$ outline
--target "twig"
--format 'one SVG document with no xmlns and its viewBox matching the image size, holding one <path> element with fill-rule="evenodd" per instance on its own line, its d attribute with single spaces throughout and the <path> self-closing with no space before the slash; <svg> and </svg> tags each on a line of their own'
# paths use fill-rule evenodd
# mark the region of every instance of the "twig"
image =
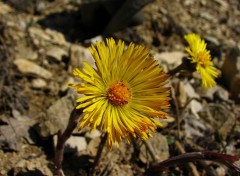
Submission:
<svg viewBox="0 0 240 176">
<path fill-rule="evenodd" d="M 144 143 L 150 154 L 154 162 L 155 161 L 156 162 L 157 161 L 157 157 L 156 152 L 155 152 L 153 147 L 149 141 L 145 141 L 144 139 Z"/>
<path fill-rule="evenodd" d="M 186 69 L 185 68 L 185 67 L 183 63 L 181 64 L 172 70 L 171 70 L 167 73 L 171 76 L 175 76 L 174 75 L 182 70 Z"/>
<path fill-rule="evenodd" d="M 80 116 L 82 113 L 82 111 L 83 110 L 74 108 L 70 116 L 68 124 L 64 132 L 62 133 L 60 129 L 58 132 L 58 134 L 57 145 L 55 149 L 55 156 L 54 163 L 55 165 L 54 176 L 64 176 L 64 174 L 62 170 L 62 166 L 64 151 L 64 147 L 65 143 L 69 138 L 71 135 L 73 131 L 76 127 L 81 116 Z"/>
<path fill-rule="evenodd" d="M 179 140 L 180 138 L 180 113 L 179 106 L 176 96 L 175 91 L 172 87 L 171 91 L 172 93 L 172 98 L 175 104 L 176 110 L 176 115 L 177 117 L 176 116 L 177 124 L 177 136 Z"/>
<path fill-rule="evenodd" d="M 178 113 L 179 106 L 178 104 L 177 104 L 177 100 L 176 103 L 174 98 L 173 98 L 175 103 L 178 107 L 177 109 L 177 106 L 176 107 L 177 119 L 177 124 L 175 124 L 170 128 L 174 128 L 177 126 L 175 125 L 179 125 L 177 127 L 180 131 L 180 125 L 182 121 L 184 118 L 183 119 L 184 112 L 189 104 L 191 103 L 191 101 L 195 100 L 200 101 L 200 99 L 195 97 L 193 97 L 189 99 L 181 109 L 181 112 L 180 109 Z M 175 96 L 171 96 L 173 97 Z"/>
<path fill-rule="evenodd" d="M 102 153 L 104 147 L 107 139 L 108 134 L 106 132 L 102 138 L 101 137 L 101 142 L 100 142 L 96 156 L 94 162 L 91 172 L 93 174 L 91 174 L 92 176 L 95 171 L 95 168 L 98 166 Z"/>
<path fill-rule="evenodd" d="M 174 165 L 181 164 L 186 162 L 190 162 L 202 160 L 209 160 L 217 162 L 223 164 L 229 168 L 234 170 L 240 173 L 240 158 L 239 158 L 235 156 L 208 151 L 204 151 L 200 152 L 197 152 L 187 153 L 177 156 L 171 158 L 157 164 L 149 168 L 144 174 L 144 176 L 152 176 L 157 174 L 165 170 L 169 167 Z"/>
<path fill-rule="evenodd" d="M 195 165 L 191 162 L 190 163 L 189 161 L 188 166 L 191 170 L 193 175 L 195 176 L 199 176 L 199 174 Z M 181 154 L 186 153 L 185 149 L 183 147 L 179 141 L 175 141 L 175 144 L 178 150 Z"/>
</svg>

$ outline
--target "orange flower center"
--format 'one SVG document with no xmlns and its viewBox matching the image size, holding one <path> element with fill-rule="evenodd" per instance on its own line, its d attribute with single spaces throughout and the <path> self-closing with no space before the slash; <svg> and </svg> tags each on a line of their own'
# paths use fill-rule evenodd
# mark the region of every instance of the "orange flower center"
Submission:
<svg viewBox="0 0 240 176">
<path fill-rule="evenodd" d="M 114 84 L 108 89 L 108 91 L 107 95 L 109 102 L 110 100 L 111 104 L 118 106 L 122 106 L 128 103 L 129 100 L 131 96 L 131 93 L 127 86 L 122 82 L 118 82 Z"/>
<path fill-rule="evenodd" d="M 201 66 L 204 68 L 207 68 L 205 67 L 209 65 L 209 60 L 208 55 L 204 52 L 199 52 L 197 55 L 197 57 Z"/>
</svg>

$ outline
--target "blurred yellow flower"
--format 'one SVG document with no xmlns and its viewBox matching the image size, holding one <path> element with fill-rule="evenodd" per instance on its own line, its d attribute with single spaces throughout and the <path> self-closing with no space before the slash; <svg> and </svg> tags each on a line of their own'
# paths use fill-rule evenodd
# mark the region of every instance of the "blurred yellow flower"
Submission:
<svg viewBox="0 0 240 176">
<path fill-rule="evenodd" d="M 214 79 L 219 76 L 218 75 L 216 68 L 213 65 L 212 61 L 211 60 L 210 51 L 207 50 L 205 41 L 200 38 L 201 37 L 193 33 L 192 34 L 188 34 L 183 37 L 188 41 L 189 47 L 186 47 L 185 49 L 191 57 L 188 59 L 190 59 L 192 63 L 196 64 L 196 69 L 200 74 L 202 78 L 202 87 L 205 88 L 209 88 L 213 87 L 216 83 Z"/>
<path fill-rule="evenodd" d="M 139 137 L 144 140 L 151 136 L 151 131 L 155 131 L 157 127 L 162 126 L 162 124 L 153 117 L 167 118 L 167 114 L 161 110 L 169 108 L 169 87 L 164 87 L 169 76 L 162 71 L 157 62 L 149 55 L 149 51 L 144 47 L 131 43 L 128 48 L 124 51 L 124 42 L 120 40 L 116 43 L 114 39 L 111 38 L 106 40 L 106 44 L 103 42 L 97 42 L 95 47 L 93 44 L 89 49 L 95 60 L 96 68 L 94 68 L 85 62 L 83 70 L 75 69 L 73 72 L 74 75 L 82 79 L 84 83 L 68 85 L 76 89 L 78 93 L 86 95 L 76 100 L 79 104 L 76 108 L 83 108 L 84 115 L 80 121 L 80 129 L 89 126 L 91 130 L 98 129 L 108 133 L 107 142 L 108 147 L 110 147 L 114 144 L 118 146 L 124 137 L 130 142 L 130 136 Z"/>
</svg>

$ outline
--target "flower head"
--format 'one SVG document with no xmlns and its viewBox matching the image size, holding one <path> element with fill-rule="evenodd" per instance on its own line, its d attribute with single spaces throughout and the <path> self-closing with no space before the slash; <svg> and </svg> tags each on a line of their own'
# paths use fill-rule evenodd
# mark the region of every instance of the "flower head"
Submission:
<svg viewBox="0 0 240 176">
<path fill-rule="evenodd" d="M 76 108 L 83 108 L 84 115 L 80 121 L 80 129 L 88 125 L 92 130 L 99 129 L 108 133 L 107 143 L 110 148 L 114 144 L 118 145 L 121 140 L 125 138 L 129 141 L 131 135 L 135 137 L 137 136 L 144 140 L 151 136 L 150 132 L 155 130 L 155 129 L 162 124 L 153 117 L 166 118 L 167 114 L 161 110 L 169 107 L 169 87 L 162 87 L 167 83 L 168 75 L 164 73 L 155 60 L 149 55 L 149 51 L 145 47 L 132 44 L 124 51 L 124 44 L 120 39 L 117 43 L 111 38 L 106 40 L 106 44 L 103 42 L 97 42 L 95 47 L 93 44 L 89 49 L 95 61 L 96 68 L 94 68 L 85 62 L 83 70 L 75 69 L 73 72 L 74 75 L 82 79 L 84 83 L 76 84 L 70 84 L 70 86 L 75 88 L 78 93 L 86 95 L 76 100 L 79 104 Z"/>
<path fill-rule="evenodd" d="M 217 70 L 216 69 L 213 65 L 213 64 L 211 60 L 210 51 L 207 50 L 205 41 L 200 38 L 201 37 L 195 34 L 188 34 L 183 37 L 188 41 L 189 47 L 186 47 L 185 49 L 191 57 L 188 59 L 190 59 L 192 63 L 196 64 L 196 69 L 200 74 L 202 78 L 202 87 L 206 88 L 210 88 L 214 86 L 216 83 L 214 79 L 218 76 Z"/>
</svg>

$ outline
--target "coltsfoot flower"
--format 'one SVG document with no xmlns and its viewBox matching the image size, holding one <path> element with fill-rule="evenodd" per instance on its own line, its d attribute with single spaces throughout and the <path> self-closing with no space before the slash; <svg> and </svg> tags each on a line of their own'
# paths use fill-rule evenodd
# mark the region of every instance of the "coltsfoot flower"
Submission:
<svg viewBox="0 0 240 176">
<path fill-rule="evenodd" d="M 192 63 L 196 64 L 196 70 L 200 73 L 202 80 L 202 87 L 205 88 L 209 88 L 213 87 L 216 83 L 214 79 L 219 76 L 218 75 L 216 68 L 213 65 L 212 61 L 211 60 L 210 51 L 206 49 L 206 45 L 205 41 L 200 38 L 201 37 L 193 33 L 192 34 L 188 34 L 184 36 L 189 45 L 190 46 L 185 48 L 185 49 L 191 57 L 188 59 L 190 59 Z"/>
<path fill-rule="evenodd" d="M 74 69 L 73 74 L 77 77 L 82 79 L 84 83 L 75 84 L 68 85 L 76 89 L 79 94 L 84 94 L 85 96 L 77 99 L 78 104 L 77 108 L 82 108 L 84 114 L 79 124 L 81 129 L 88 125 L 92 130 L 97 129 L 108 133 L 107 142 L 108 147 L 110 147 L 114 144 L 118 146 L 124 137 L 130 142 L 130 135 L 140 138 L 144 140 L 151 136 L 151 131 L 154 132 L 158 126 L 162 127 L 162 124 L 154 118 L 167 118 L 167 113 L 161 111 L 169 107 L 169 87 L 165 87 L 168 77 L 159 66 L 156 60 L 149 55 L 149 51 L 144 47 L 131 43 L 128 48 L 124 51 L 124 42 L 120 40 L 116 43 L 114 39 L 111 38 L 106 40 L 106 44 L 103 42 L 97 42 L 95 47 L 93 44 L 89 49 L 95 61 L 96 67 L 95 69 L 86 62 L 84 62 L 84 70 Z"/>
</svg>

